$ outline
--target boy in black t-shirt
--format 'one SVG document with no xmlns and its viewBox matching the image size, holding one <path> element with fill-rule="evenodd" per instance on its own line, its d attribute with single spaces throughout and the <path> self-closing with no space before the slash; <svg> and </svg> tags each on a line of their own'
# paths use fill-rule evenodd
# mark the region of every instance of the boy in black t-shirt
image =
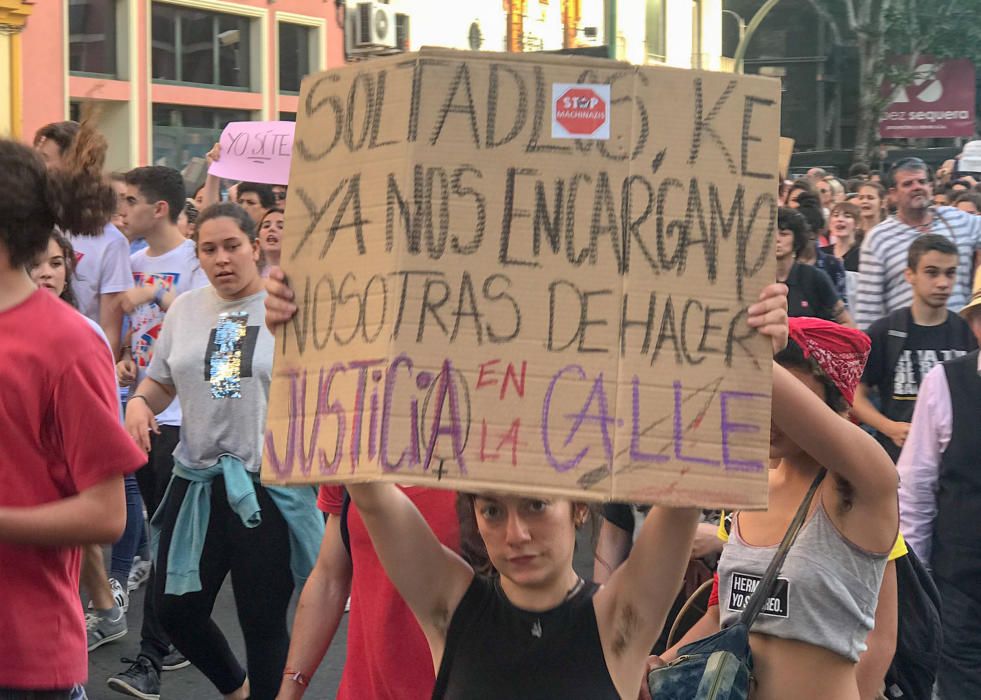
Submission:
<svg viewBox="0 0 981 700">
<path fill-rule="evenodd" d="M 958 259 L 957 248 L 944 235 L 926 234 L 916 239 L 910 247 L 905 276 L 913 291 L 912 307 L 898 310 L 873 323 L 868 332 L 872 342 L 872 349 L 856 394 L 853 410 L 856 417 L 876 430 L 877 439 L 896 462 L 909 431 L 920 382 L 935 364 L 964 355 L 977 347 L 977 343 L 967 323 L 961 317 L 945 308 L 956 281 Z M 878 391 L 881 406 L 878 410 L 868 398 L 871 389 Z"/>
</svg>

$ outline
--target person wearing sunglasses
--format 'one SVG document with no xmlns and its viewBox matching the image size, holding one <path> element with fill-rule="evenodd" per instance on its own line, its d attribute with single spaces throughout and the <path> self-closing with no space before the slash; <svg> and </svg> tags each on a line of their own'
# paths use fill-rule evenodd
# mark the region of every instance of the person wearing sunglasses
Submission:
<svg viewBox="0 0 981 700">
<path fill-rule="evenodd" d="M 868 328 L 875 320 L 912 303 L 912 292 L 904 277 L 909 246 L 919 236 L 928 233 L 943 235 L 951 240 L 958 248 L 958 270 L 953 292 L 947 306 L 956 310 L 965 304 L 970 297 L 972 264 L 977 251 L 981 249 L 981 220 L 965 212 L 946 206 L 934 207 L 932 201 L 932 182 L 929 165 L 917 158 L 906 158 L 895 163 L 890 170 L 888 179 L 889 193 L 897 208 L 897 212 L 870 230 L 861 246 L 857 298 L 854 305 L 855 318 L 859 328 Z"/>
</svg>

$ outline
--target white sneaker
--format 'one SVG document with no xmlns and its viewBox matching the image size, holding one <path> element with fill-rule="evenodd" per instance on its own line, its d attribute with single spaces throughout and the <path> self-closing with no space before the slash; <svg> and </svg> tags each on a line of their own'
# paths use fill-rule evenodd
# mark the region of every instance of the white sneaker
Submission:
<svg viewBox="0 0 981 700">
<path fill-rule="evenodd" d="M 133 562 L 127 583 L 127 591 L 132 592 L 136 590 L 148 580 L 150 573 L 151 563 L 136 556 Z"/>
<path fill-rule="evenodd" d="M 87 643 L 87 648 L 90 652 L 99 647 L 122 637 L 127 634 L 127 621 L 124 613 L 120 612 L 115 620 L 95 614 L 86 615 Z"/>
<path fill-rule="evenodd" d="M 115 604 L 124 612 L 128 612 L 129 598 L 128 592 L 123 588 L 121 583 L 116 579 L 110 577 L 109 582 Z"/>
</svg>

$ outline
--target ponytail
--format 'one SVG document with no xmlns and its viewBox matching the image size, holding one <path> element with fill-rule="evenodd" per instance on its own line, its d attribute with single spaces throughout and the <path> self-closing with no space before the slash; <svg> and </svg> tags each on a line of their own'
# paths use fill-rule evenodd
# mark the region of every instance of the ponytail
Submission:
<svg viewBox="0 0 981 700">
<path fill-rule="evenodd" d="M 6 250 L 11 267 L 28 265 L 45 249 L 54 226 L 76 235 L 99 235 L 115 210 L 115 193 L 102 173 L 107 147 L 105 139 L 88 123 L 83 123 L 65 156 L 64 166 L 49 172 L 34 150 L 15 141 L 0 139 L 0 243 Z"/>
<path fill-rule="evenodd" d="M 46 197 L 57 224 L 61 229 L 76 235 L 98 235 L 112 216 L 116 207 L 115 193 L 103 172 L 108 145 L 105 137 L 94 128 L 91 121 L 87 120 L 81 124 L 77 135 L 63 155 L 63 166 L 48 173 Z"/>
</svg>

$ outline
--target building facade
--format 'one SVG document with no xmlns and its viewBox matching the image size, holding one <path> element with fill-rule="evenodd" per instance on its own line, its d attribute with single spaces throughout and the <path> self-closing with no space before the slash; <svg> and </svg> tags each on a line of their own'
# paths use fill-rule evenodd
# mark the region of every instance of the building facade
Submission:
<svg viewBox="0 0 981 700">
<path fill-rule="evenodd" d="M 34 5 L 33 0 L 0 0 L 0 135 L 8 134 L 18 138 L 20 133 L 23 91 L 21 85 L 23 74 L 22 67 L 22 34 L 26 27 L 27 20 L 32 12 Z"/>
<path fill-rule="evenodd" d="M 299 81 L 305 74 L 343 63 L 342 20 L 336 16 L 333 3 L 316 0 L 237 0 L 48 0 L 36 4 L 21 38 L 23 57 L 21 136 L 28 140 L 39 126 L 58 119 L 77 118 L 87 106 L 97 107 L 99 124 L 110 141 L 109 167 L 124 168 L 150 163 L 180 167 L 194 156 L 202 156 L 211 146 L 224 123 L 235 120 L 292 118 L 297 109 Z"/>
<path fill-rule="evenodd" d="M 44 124 L 95 110 L 100 128 L 110 138 L 109 167 L 120 169 L 151 163 L 179 167 L 207 152 L 227 121 L 295 118 L 302 76 L 349 61 L 370 59 L 378 51 L 366 47 L 378 32 L 391 32 L 380 51 L 414 50 L 426 46 L 492 51 L 550 51 L 575 48 L 607 53 L 613 41 L 617 58 L 639 64 L 657 62 L 680 67 L 722 68 L 722 0 L 469 0 L 460 3 L 435 0 L 383 0 L 371 6 L 385 5 L 381 23 L 363 21 L 374 16 L 362 0 L 49 0 L 0 0 L 0 26 L 5 8 L 17 6 L 20 19 L 30 14 L 24 30 L 5 42 L 0 33 L 0 54 L 16 43 L 18 61 L 0 68 L 0 93 L 12 95 L 6 114 L 0 110 L 0 132 L 28 139 Z"/>
<path fill-rule="evenodd" d="M 434 0 L 390 0 L 390 4 L 410 18 L 410 49 L 433 45 L 462 49 L 497 51 L 553 51 L 564 49 L 608 46 L 611 39 L 606 27 L 615 25 L 615 57 L 635 64 L 660 63 L 680 67 L 700 67 L 711 70 L 722 70 L 722 0 L 532 0 L 473 0 L 457 3 L 445 3 Z"/>
</svg>

